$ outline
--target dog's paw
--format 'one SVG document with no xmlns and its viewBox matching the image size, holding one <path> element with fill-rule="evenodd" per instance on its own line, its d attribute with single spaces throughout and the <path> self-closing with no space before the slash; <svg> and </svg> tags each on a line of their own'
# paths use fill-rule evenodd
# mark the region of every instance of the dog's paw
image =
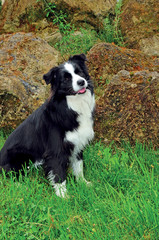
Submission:
<svg viewBox="0 0 159 240">
<path fill-rule="evenodd" d="M 55 191 L 55 193 L 58 197 L 66 199 L 67 198 L 69 198 L 68 194 L 66 193 L 68 192 L 65 192 L 62 190 L 58 191 Z"/>
<path fill-rule="evenodd" d="M 84 177 L 80 178 L 77 180 L 80 181 L 84 183 L 88 186 L 92 186 L 92 184 L 89 180 L 88 182 Z"/>
<path fill-rule="evenodd" d="M 88 181 L 85 179 L 83 180 L 85 184 L 89 187 L 91 187 L 92 186 L 92 182 Z"/>
<path fill-rule="evenodd" d="M 66 186 L 66 181 L 62 182 L 64 183 L 57 183 L 54 185 L 55 193 L 58 197 L 64 198 L 68 198 L 68 196 Z"/>
</svg>

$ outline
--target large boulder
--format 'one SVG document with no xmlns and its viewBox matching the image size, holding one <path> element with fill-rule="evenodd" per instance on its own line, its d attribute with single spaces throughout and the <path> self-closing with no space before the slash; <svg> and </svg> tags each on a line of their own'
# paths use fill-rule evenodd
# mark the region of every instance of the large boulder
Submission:
<svg viewBox="0 0 159 240">
<path fill-rule="evenodd" d="M 108 143 L 113 140 L 116 142 L 121 143 L 122 140 L 127 141 L 134 145 L 137 140 L 143 143 L 152 143 L 154 147 L 159 145 L 159 78 L 159 73 L 155 72 L 145 71 L 139 71 L 131 72 L 124 70 L 120 70 L 112 79 L 108 85 L 105 89 L 103 95 L 98 102 L 97 109 L 96 119 L 95 123 L 96 137 Z"/>
<path fill-rule="evenodd" d="M 49 90 L 47 89 L 44 81 L 43 80 L 43 74 L 47 72 L 51 68 L 57 64 L 58 58 L 58 52 L 53 48 L 48 45 L 43 39 L 37 38 L 34 34 L 30 33 L 17 33 L 15 34 L 6 34 L 0 36 L 0 46 L 1 44 L 0 53 L 0 127 L 7 127 L 14 128 L 22 121 L 33 111 L 45 101 L 49 94 Z"/>
<path fill-rule="evenodd" d="M 121 18 L 121 28 L 127 47 L 139 49 L 146 53 L 150 55 L 155 55 L 159 56 L 159 1 L 157 0 L 124 0 L 123 3 Z"/>
<path fill-rule="evenodd" d="M 158 117 L 159 109 L 159 75 L 157 71 L 159 70 L 159 62 L 157 58 L 151 57 L 144 54 L 139 51 L 118 47 L 113 44 L 99 43 L 90 50 L 87 55 L 89 72 L 94 81 L 97 107 L 96 105 L 95 130 L 97 139 L 101 139 L 108 143 L 112 141 L 119 142 L 123 140 L 128 140 L 133 144 L 137 139 L 142 142 L 152 142 L 156 147 L 158 144 L 158 137 L 159 115 Z"/>
</svg>

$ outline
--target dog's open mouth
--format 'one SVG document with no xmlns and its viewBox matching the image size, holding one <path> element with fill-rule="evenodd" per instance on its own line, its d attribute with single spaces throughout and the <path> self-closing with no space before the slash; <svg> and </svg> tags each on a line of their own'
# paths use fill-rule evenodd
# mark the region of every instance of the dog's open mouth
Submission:
<svg viewBox="0 0 159 240">
<path fill-rule="evenodd" d="M 82 94 L 86 92 L 86 88 L 83 88 L 81 89 L 76 93 L 81 94 Z"/>
</svg>

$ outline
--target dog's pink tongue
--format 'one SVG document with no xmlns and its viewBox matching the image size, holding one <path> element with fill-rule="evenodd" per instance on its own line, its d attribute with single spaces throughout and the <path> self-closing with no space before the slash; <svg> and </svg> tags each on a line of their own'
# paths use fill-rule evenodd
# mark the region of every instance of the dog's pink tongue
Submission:
<svg viewBox="0 0 159 240">
<path fill-rule="evenodd" d="M 85 93 L 86 89 L 87 88 L 82 88 L 84 89 L 81 89 L 77 92 L 80 93 Z"/>
</svg>

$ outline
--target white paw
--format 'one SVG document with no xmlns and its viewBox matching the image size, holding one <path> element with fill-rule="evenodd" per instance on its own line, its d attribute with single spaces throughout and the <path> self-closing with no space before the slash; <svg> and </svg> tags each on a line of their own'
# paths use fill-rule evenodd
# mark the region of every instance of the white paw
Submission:
<svg viewBox="0 0 159 240">
<path fill-rule="evenodd" d="M 54 184 L 54 186 L 55 192 L 58 197 L 64 198 L 68 198 L 68 196 L 66 186 L 66 179 L 64 182 L 60 183 L 58 183 Z"/>
<path fill-rule="evenodd" d="M 83 180 L 87 186 L 92 186 L 92 183 L 91 182 L 86 180 L 87 179 L 83 179 Z"/>
</svg>

